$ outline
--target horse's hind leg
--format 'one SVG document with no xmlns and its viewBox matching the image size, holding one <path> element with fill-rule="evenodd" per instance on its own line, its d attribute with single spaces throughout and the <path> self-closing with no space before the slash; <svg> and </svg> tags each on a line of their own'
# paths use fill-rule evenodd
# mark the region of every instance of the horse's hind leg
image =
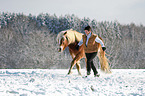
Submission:
<svg viewBox="0 0 145 96">
<path fill-rule="evenodd" d="M 78 70 L 78 74 L 81 75 L 80 69 L 81 70 L 80 62 L 79 60 L 76 64 L 77 70 Z"/>
</svg>

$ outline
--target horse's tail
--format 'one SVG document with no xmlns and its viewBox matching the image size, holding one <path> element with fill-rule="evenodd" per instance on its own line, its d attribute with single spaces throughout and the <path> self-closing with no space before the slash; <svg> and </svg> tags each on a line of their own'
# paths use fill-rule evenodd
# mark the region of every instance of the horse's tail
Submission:
<svg viewBox="0 0 145 96">
<path fill-rule="evenodd" d="M 107 73 L 111 73 L 109 65 L 109 61 L 105 55 L 106 54 L 105 51 L 103 51 L 101 47 L 100 47 L 98 51 L 98 57 L 100 62 L 101 68 L 101 70 Z"/>
</svg>

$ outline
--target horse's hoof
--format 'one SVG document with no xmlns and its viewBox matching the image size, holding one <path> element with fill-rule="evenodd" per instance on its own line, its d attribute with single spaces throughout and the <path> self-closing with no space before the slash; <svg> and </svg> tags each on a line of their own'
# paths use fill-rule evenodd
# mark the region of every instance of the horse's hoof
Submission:
<svg viewBox="0 0 145 96">
<path fill-rule="evenodd" d="M 74 72 L 69 72 L 68 75 L 70 75 Z"/>
<path fill-rule="evenodd" d="M 82 74 L 80 73 L 77 75 L 82 76 Z"/>
</svg>

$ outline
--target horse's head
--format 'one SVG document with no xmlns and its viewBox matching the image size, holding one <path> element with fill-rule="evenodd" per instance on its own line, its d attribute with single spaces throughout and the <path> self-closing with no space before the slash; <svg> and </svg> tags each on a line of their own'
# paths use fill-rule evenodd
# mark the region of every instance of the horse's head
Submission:
<svg viewBox="0 0 145 96">
<path fill-rule="evenodd" d="M 67 32 L 62 32 L 60 37 L 60 33 L 59 36 L 57 38 L 58 44 L 59 42 L 59 47 L 58 52 L 62 52 L 68 45 L 68 43 Z"/>
</svg>

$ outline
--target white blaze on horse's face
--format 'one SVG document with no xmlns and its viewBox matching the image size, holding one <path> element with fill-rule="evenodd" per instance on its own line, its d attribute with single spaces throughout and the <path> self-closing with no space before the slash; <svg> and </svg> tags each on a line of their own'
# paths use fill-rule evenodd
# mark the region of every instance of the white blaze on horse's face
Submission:
<svg viewBox="0 0 145 96">
<path fill-rule="evenodd" d="M 64 52 L 63 51 L 68 45 L 68 44 L 67 40 L 65 36 L 63 36 L 59 41 L 59 47 L 58 51 L 60 52 Z"/>
</svg>

